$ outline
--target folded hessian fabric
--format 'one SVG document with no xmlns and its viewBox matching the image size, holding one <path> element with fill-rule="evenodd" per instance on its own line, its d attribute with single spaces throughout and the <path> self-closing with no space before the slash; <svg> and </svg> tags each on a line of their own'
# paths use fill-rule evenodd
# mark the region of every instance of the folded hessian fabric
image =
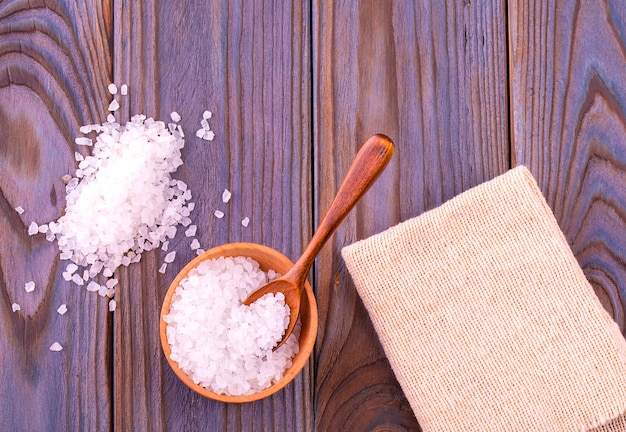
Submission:
<svg viewBox="0 0 626 432">
<path fill-rule="evenodd" d="M 576 431 L 613 432 L 626 430 L 626 342 L 617 325 L 603 308 L 581 269 L 531 173 L 524 167 L 519 167 L 460 195 L 437 208 L 343 249 L 342 254 L 396 376 L 420 424 L 424 431 Z"/>
</svg>

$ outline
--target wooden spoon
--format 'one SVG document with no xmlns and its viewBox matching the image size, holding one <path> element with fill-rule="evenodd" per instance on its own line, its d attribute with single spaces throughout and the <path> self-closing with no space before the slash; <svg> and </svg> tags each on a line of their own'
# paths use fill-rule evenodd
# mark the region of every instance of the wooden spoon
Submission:
<svg viewBox="0 0 626 432">
<path fill-rule="evenodd" d="M 258 289 L 244 300 L 243 304 L 248 305 L 257 300 L 265 294 L 282 292 L 285 297 L 285 302 L 290 310 L 290 321 L 282 339 L 274 349 L 282 345 L 292 332 L 299 316 L 302 287 L 306 280 L 309 271 L 319 251 L 345 217 L 383 171 L 393 155 L 394 146 L 391 140 L 383 135 L 377 134 L 368 139 L 357 154 L 346 175 L 335 197 L 322 221 L 302 255 L 290 270 L 281 277 Z"/>
</svg>

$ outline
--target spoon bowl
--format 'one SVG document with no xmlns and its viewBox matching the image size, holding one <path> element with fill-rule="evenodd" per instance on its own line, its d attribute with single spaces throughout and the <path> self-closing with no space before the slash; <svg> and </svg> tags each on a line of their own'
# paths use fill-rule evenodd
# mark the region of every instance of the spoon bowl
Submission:
<svg viewBox="0 0 626 432">
<path fill-rule="evenodd" d="M 251 395 L 239 396 L 231 396 L 215 393 L 193 382 L 174 360 L 170 359 L 171 349 L 166 335 L 167 324 L 162 318 L 169 313 L 172 298 L 181 281 L 188 275 L 190 271 L 204 261 L 221 257 L 230 257 L 243 256 L 251 258 L 258 262 L 262 271 L 273 270 L 280 274 L 285 274 L 294 266 L 293 262 L 279 252 L 266 246 L 252 243 L 229 243 L 206 251 L 187 264 L 176 277 L 168 289 L 162 306 L 160 318 L 160 338 L 163 351 L 170 366 L 180 380 L 192 390 L 208 398 L 223 402 L 236 403 L 244 403 L 259 400 L 271 395 L 283 388 L 294 379 L 306 364 L 312 352 L 316 337 L 318 325 L 318 313 L 315 298 L 310 284 L 306 282 L 303 286 L 299 311 L 302 325 L 299 338 L 299 351 L 292 360 L 292 364 L 285 372 L 281 380 L 273 384 L 266 389 Z"/>
</svg>

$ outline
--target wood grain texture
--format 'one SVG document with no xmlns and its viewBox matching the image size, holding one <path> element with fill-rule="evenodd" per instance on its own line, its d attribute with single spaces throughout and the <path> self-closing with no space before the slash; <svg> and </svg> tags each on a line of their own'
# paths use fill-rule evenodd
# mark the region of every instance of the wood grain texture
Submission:
<svg viewBox="0 0 626 432">
<path fill-rule="evenodd" d="M 0 167 L 0 332 L 0 430 L 108 430 L 111 425 L 111 319 L 106 302 L 63 280 L 61 276 L 65 263 L 60 261 L 56 245 L 46 241 L 43 235 L 28 236 L 27 227 L 33 221 L 41 224 L 59 217 L 65 204 L 62 175 L 75 172 L 74 151 L 87 152 L 76 147 L 73 141 L 80 125 L 104 120 L 102 101 L 111 73 L 111 24 L 110 7 L 106 1 L 58 2 L 7 0 L 0 2 Z M 52 352 L 48 349 L 56 340 L 62 344 L 63 352 Z M 31 294 L 25 291 L 24 284 L 32 280 L 37 286 Z M 56 310 L 64 302 L 69 310 L 63 317 Z M 21 311 L 12 312 L 11 305 L 15 302 L 21 305 Z M 26 211 L 21 215 L 14 211 L 15 206 L 22 206 Z"/>
<path fill-rule="evenodd" d="M 612 314 L 622 331 L 626 331 L 626 60 L 626 4 L 621 1 L 581 1 L 545 2 L 510 1 L 512 130 L 517 163 L 527 165 L 536 177 L 580 264 L 606 309 Z"/>
<path fill-rule="evenodd" d="M 197 1 L 173 2 L 163 1 L 135 2 L 127 0 L 115 7 L 115 42 L 123 48 L 115 54 L 115 76 L 117 81 L 129 83 L 128 113 L 143 112 L 166 120 L 173 109 L 181 113 L 186 142 L 183 157 L 186 163 L 175 175 L 191 187 L 196 205 L 192 218 L 198 229 L 198 237 L 203 248 L 236 241 L 256 242 L 275 248 L 295 261 L 312 231 L 310 72 L 310 11 L 306 3 L 274 1 L 256 2 Z M 115 430 L 171 430 L 218 431 L 257 430 L 304 431 L 313 429 L 313 372 L 309 366 L 284 390 L 262 401 L 241 405 L 215 402 L 193 393 L 174 375 L 159 348 L 159 308 L 169 284 L 179 270 L 196 255 L 189 248 L 190 239 L 180 235 L 169 246 L 178 253 L 176 260 L 162 276 L 157 271 L 165 254 L 147 254 L 139 265 L 122 274 L 119 306 L 115 316 Z M 209 123 L 217 136 L 212 143 L 193 137 L 207 108 L 214 113 Z M 221 193 L 226 187 L 233 193 L 228 205 L 221 202 Z M 219 220 L 212 215 L 216 208 L 225 211 L 225 217 Z M 245 216 L 251 219 L 247 229 L 240 222 Z"/>
<path fill-rule="evenodd" d="M 340 257 L 342 247 L 430 209 L 468 188 L 504 172 L 509 167 L 506 71 L 506 27 L 504 3 L 373 1 L 314 2 L 314 136 L 316 209 L 323 214 L 360 143 L 372 133 L 385 133 L 396 143 L 396 154 L 388 169 L 335 234 L 333 245 L 324 249 L 318 261 L 316 281 L 320 320 L 316 361 L 316 382 L 317 426 L 320 431 L 349 430 L 416 430 L 418 426 L 385 358 L 373 328 Z"/>
</svg>

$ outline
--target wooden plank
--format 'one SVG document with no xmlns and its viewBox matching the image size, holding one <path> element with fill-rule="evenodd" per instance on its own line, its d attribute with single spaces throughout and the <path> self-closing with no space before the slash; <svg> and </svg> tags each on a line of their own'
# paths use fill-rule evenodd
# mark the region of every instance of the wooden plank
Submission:
<svg viewBox="0 0 626 432">
<path fill-rule="evenodd" d="M 104 121 L 106 86 L 111 78 L 111 55 L 109 43 L 111 34 L 110 6 L 107 1 L 65 1 L 51 2 L 8 0 L 0 2 L 0 168 L 0 333 L 0 430 L 108 430 L 111 426 L 111 320 L 106 301 L 60 278 L 66 262 L 60 262 L 57 246 L 46 241 L 42 234 L 29 236 L 26 229 L 32 221 L 41 224 L 61 216 L 65 202 L 65 191 L 61 176 L 75 171 L 74 151 L 87 152 L 73 143 L 80 125 Z M 31 294 L 25 291 L 24 284 L 32 279 L 36 288 Z M 60 353 L 48 349 L 57 340 L 64 347 Z M 64 315 L 57 314 L 57 308 L 65 302 L 69 311 Z M 13 210 L 18 205 L 26 210 L 21 216 Z M 20 311 L 12 312 L 13 302 L 22 306 Z"/>
<path fill-rule="evenodd" d="M 183 156 L 185 164 L 176 175 L 193 190 L 196 207 L 192 215 L 202 247 L 207 248 L 231 241 L 249 241 L 270 245 L 295 260 L 310 236 L 312 213 L 310 134 L 310 12 L 307 4 L 280 1 L 250 2 L 199 1 L 167 2 L 121 0 L 115 4 L 115 46 L 122 48 L 115 53 L 115 81 L 129 83 L 129 114 L 141 113 L 167 120 L 172 110 L 179 111 L 187 138 Z M 122 274 L 119 304 L 115 316 L 115 430 L 204 430 L 208 431 L 261 430 L 300 431 L 313 429 L 312 370 L 308 367 L 283 391 L 263 401 L 243 405 L 221 404 L 196 395 L 174 376 L 161 352 L 158 328 L 159 308 L 169 284 L 188 260 L 195 256 L 189 248 L 189 239 L 179 235 L 170 245 L 178 257 L 163 276 L 157 272 L 164 254 L 147 254 L 139 265 Z M 211 143 L 194 138 L 203 112 L 208 109 L 214 113 L 209 123 L 217 135 Z M 221 193 L 226 188 L 232 191 L 232 200 L 226 205 L 221 202 Z M 216 219 L 212 214 L 217 208 L 227 213 L 223 219 Z M 245 216 L 251 219 L 247 229 L 240 222 Z"/>
<path fill-rule="evenodd" d="M 626 9 L 622 1 L 549 1 L 529 2 L 513 0 L 510 4 L 512 130 L 517 162 L 528 166 L 536 178 L 556 216 L 580 264 L 604 306 L 612 315 L 622 330 L 626 331 L 626 229 L 626 43 Z"/>
<path fill-rule="evenodd" d="M 317 263 L 316 282 L 321 326 L 319 331 L 316 361 L 316 384 L 317 426 L 320 431 L 392 429 L 415 430 L 418 425 L 380 347 L 376 334 L 340 257 L 341 248 L 436 206 L 464 190 L 504 172 L 509 166 L 505 8 L 503 2 L 388 2 L 370 1 L 314 2 L 314 123 L 316 204 L 320 216 L 328 206 L 358 147 L 372 133 L 386 133 L 396 142 L 397 152 L 388 169 L 335 234 L 332 245 L 325 248 Z"/>
</svg>

